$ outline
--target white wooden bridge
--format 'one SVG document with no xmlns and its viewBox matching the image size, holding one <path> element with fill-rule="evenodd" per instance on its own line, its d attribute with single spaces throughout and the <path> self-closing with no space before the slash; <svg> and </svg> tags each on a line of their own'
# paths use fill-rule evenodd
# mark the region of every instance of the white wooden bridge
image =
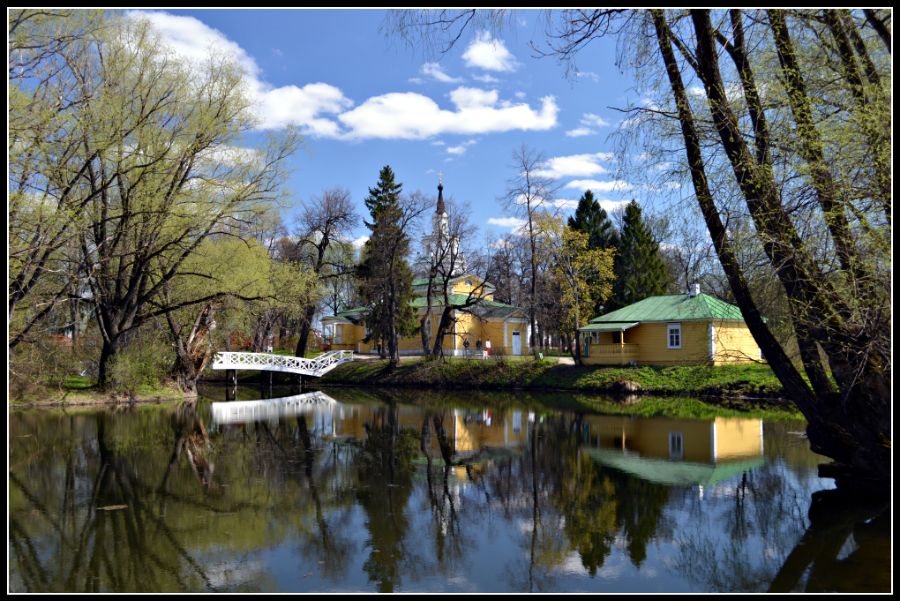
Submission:
<svg viewBox="0 0 900 601">
<path fill-rule="evenodd" d="M 319 377 L 341 364 L 353 360 L 353 351 L 342 350 L 327 352 L 313 359 L 266 353 L 234 352 L 217 352 L 210 367 L 215 370 L 258 370 L 289 373 L 315 377 Z"/>
<path fill-rule="evenodd" d="M 323 392 L 318 391 L 285 397 L 255 401 L 244 401 L 216 402 L 212 403 L 212 416 L 215 424 L 230 424 L 277 420 L 314 412 L 329 412 L 337 405 L 337 401 Z"/>
</svg>

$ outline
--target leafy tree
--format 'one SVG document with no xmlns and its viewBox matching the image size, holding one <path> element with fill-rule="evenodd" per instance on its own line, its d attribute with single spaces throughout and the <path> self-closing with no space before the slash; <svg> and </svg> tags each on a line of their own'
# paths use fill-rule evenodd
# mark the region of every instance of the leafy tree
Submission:
<svg viewBox="0 0 900 601">
<path fill-rule="evenodd" d="M 562 293 L 557 300 L 562 310 L 561 330 L 571 333 L 574 342 L 574 353 L 576 362 L 579 366 L 582 362 L 581 347 L 578 329 L 587 321 L 597 304 L 605 302 L 612 292 L 614 253 L 613 249 L 589 248 L 589 234 L 563 225 L 561 220 L 551 218 L 543 227 L 549 247 L 548 251 L 553 257 L 552 277 Z"/>
<path fill-rule="evenodd" d="M 149 320 L 188 305 L 206 303 L 217 295 L 205 294 L 166 307 L 163 292 L 183 272 L 183 265 L 208 236 L 236 231 L 274 198 L 282 176 L 283 161 L 296 147 L 297 137 L 291 132 L 258 151 L 232 146 L 241 133 L 252 126 L 241 70 L 227 60 L 215 59 L 192 65 L 176 61 L 154 35 L 148 22 L 115 17 L 84 35 L 76 48 L 66 52 L 36 100 L 62 97 L 64 118 L 52 127 L 53 136 L 36 138 L 38 131 L 22 126 L 25 153 L 37 157 L 20 173 L 39 185 L 40 198 L 19 203 L 53 218 L 40 247 L 52 250 L 61 235 L 58 223 L 69 222 L 67 233 L 81 252 L 66 273 L 77 274 L 88 287 L 103 343 L 99 363 L 99 385 L 106 385 L 108 366 L 131 332 Z M 18 303 L 28 291 L 29 273 L 38 275 L 47 268 L 24 259 L 11 283 Z M 33 89 L 23 82 L 20 92 L 23 96 Z"/>
<path fill-rule="evenodd" d="M 606 212 L 595 198 L 591 190 L 586 190 L 579 200 L 574 216 L 568 218 L 568 228 L 586 233 L 589 237 L 587 248 L 592 249 L 606 249 L 618 247 L 619 243 L 618 233 L 612 221 L 608 216 Z M 603 303 L 599 295 L 595 295 L 596 304 L 592 309 L 595 315 L 602 311 Z M 590 286 L 599 286 L 601 282 L 590 282 Z"/>
<path fill-rule="evenodd" d="M 642 218 L 642 212 L 637 202 L 633 200 L 626 206 L 620 240 L 614 264 L 615 279 L 612 298 L 606 309 L 612 310 L 626 306 L 652 296 L 666 294 L 668 287 L 668 269 L 660 253 L 659 244 Z"/>
</svg>

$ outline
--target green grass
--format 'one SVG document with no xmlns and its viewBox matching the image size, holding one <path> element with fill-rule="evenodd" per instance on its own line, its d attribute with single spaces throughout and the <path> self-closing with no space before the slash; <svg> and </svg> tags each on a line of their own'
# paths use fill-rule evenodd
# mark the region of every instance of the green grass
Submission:
<svg viewBox="0 0 900 601">
<path fill-rule="evenodd" d="M 368 384 L 430 386 L 449 388 L 524 388 L 603 392 L 615 391 L 619 382 L 626 381 L 636 383 L 642 393 L 739 396 L 752 397 L 776 397 L 782 392 L 782 387 L 768 366 L 759 364 L 720 366 L 700 366 L 616 368 L 560 365 L 553 359 L 538 360 L 517 358 L 513 362 L 507 359 L 475 360 L 462 358 L 440 361 L 403 361 L 393 370 L 388 370 L 387 361 L 353 362 L 339 366 L 321 379 L 322 385 L 335 384 L 364 385 Z"/>
</svg>

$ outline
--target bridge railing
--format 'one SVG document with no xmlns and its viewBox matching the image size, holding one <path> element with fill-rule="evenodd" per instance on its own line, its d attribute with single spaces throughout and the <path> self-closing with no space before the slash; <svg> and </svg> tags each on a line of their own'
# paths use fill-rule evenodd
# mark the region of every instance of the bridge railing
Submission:
<svg viewBox="0 0 900 601">
<path fill-rule="evenodd" d="M 259 370 L 283 372 L 317 376 L 322 375 L 336 366 L 353 358 L 353 351 L 331 351 L 312 359 L 291 356 L 266 353 L 236 352 L 217 352 L 214 357 L 211 368 L 215 370 Z"/>
</svg>

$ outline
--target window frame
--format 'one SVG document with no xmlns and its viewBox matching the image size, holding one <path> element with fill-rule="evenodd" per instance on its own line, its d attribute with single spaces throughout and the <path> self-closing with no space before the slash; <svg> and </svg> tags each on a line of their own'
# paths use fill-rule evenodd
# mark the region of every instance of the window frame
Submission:
<svg viewBox="0 0 900 601">
<path fill-rule="evenodd" d="M 682 323 L 668 323 L 666 326 L 666 335 L 667 349 L 682 349 Z M 677 332 L 677 345 L 672 345 L 672 332 Z"/>
</svg>

